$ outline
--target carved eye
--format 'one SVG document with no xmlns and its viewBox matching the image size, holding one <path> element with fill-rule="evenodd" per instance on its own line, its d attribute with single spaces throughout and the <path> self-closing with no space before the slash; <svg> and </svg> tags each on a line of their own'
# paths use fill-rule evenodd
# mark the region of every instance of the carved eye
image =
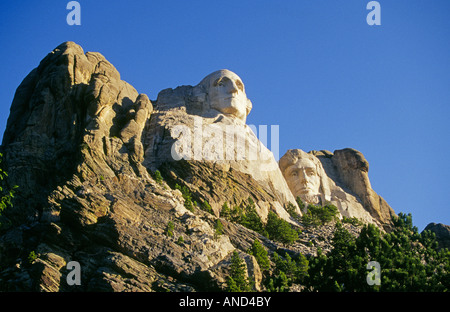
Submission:
<svg viewBox="0 0 450 312">
<path fill-rule="evenodd" d="M 219 86 L 223 86 L 224 84 L 223 80 L 224 79 L 220 78 L 216 80 L 213 85 L 216 87 Z"/>
<path fill-rule="evenodd" d="M 295 177 L 299 176 L 298 175 L 297 171 L 293 171 L 291 174 L 291 176 Z"/>
<path fill-rule="evenodd" d="M 242 91 L 244 91 L 244 87 L 243 83 L 239 80 L 236 81 L 236 86 Z"/>
<path fill-rule="evenodd" d="M 315 173 L 313 169 L 309 169 L 305 172 L 310 176 L 315 175 Z"/>
</svg>

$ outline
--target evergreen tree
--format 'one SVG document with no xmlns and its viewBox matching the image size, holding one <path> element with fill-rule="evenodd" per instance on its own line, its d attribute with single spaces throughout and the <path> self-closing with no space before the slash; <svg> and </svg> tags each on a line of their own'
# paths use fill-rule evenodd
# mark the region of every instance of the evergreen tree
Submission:
<svg viewBox="0 0 450 312">
<path fill-rule="evenodd" d="M 163 178 L 159 170 L 156 170 L 153 175 L 153 177 L 155 181 L 156 182 L 161 185 L 163 182 Z"/>
<path fill-rule="evenodd" d="M 175 189 L 178 189 L 182 194 L 183 199 L 185 200 L 184 204 L 185 208 L 192 212 L 194 212 L 194 204 L 192 200 L 192 195 L 188 187 L 184 186 L 179 186 L 181 185 L 177 184 L 175 185 Z"/>
<path fill-rule="evenodd" d="M 220 216 L 228 220 L 231 216 L 231 211 L 226 201 L 222 206 L 221 213 L 220 211 Z"/>
<path fill-rule="evenodd" d="M 322 206 L 315 205 L 309 204 L 306 213 L 302 216 L 301 220 L 305 225 L 316 226 L 322 225 L 327 223 L 335 219 L 338 213 L 337 207 L 331 204 L 326 204 L 328 205 Z"/>
<path fill-rule="evenodd" d="M 214 236 L 216 240 L 220 235 L 224 234 L 223 233 L 223 225 L 219 219 L 217 219 L 214 227 L 215 231 Z"/>
<path fill-rule="evenodd" d="M 15 193 L 18 186 L 15 186 L 11 188 L 8 187 L 7 179 L 8 175 L 6 171 L 3 170 L 1 165 L 3 156 L 0 152 L 0 215 L 1 217 L 5 209 L 13 207 L 13 203 L 12 203 L 14 196 Z M 1 218 L 0 221 L 0 230 L 4 224 L 3 223 L 3 222 L 7 223 L 8 222 L 6 218 Z"/>
<path fill-rule="evenodd" d="M 438 250 L 434 235 L 426 231 L 419 234 L 417 228 L 412 223 L 412 216 L 400 213 L 393 221 L 394 227 L 390 233 L 383 233 L 375 226 L 370 224 L 363 227 L 359 236 L 355 237 L 338 223 L 333 238 L 333 250 L 327 255 L 320 254 L 316 257 L 310 259 L 310 268 L 307 284 L 312 290 L 321 291 L 448 291 L 450 287 L 449 279 L 450 271 L 450 252 L 446 249 Z M 381 285 L 368 285 L 366 278 L 368 273 L 367 265 L 372 260 L 380 264 Z"/>
<path fill-rule="evenodd" d="M 241 217 L 240 223 L 244 226 L 261 234 L 262 235 L 267 236 L 267 233 L 265 229 L 264 225 L 261 219 L 254 206 L 255 205 L 247 205 L 245 210 Z"/>
<path fill-rule="evenodd" d="M 227 284 L 226 291 L 231 292 L 246 292 L 251 291 L 251 287 L 247 277 L 246 270 L 246 266 L 244 260 L 239 257 L 237 251 L 234 251 L 231 259 L 230 274 L 227 278 Z"/>
<path fill-rule="evenodd" d="M 288 222 L 278 217 L 275 213 L 271 211 L 268 215 L 268 220 L 265 228 L 270 239 L 276 240 L 286 244 L 290 244 L 298 239 L 298 233 L 291 226 Z"/>
<path fill-rule="evenodd" d="M 259 241 L 259 240 L 255 239 L 251 247 L 248 251 L 249 254 L 254 256 L 258 263 L 261 269 L 261 270 L 265 271 L 269 269 L 270 267 L 270 262 L 268 257 L 268 253 L 267 251 Z"/>
<path fill-rule="evenodd" d="M 289 202 L 286 207 L 286 211 L 288 212 L 291 217 L 298 221 L 302 220 L 301 219 L 301 217 L 296 211 L 294 204 L 293 204 L 290 202 Z"/>
<path fill-rule="evenodd" d="M 208 201 L 204 200 L 206 201 L 203 201 L 200 207 L 203 210 L 211 214 L 214 214 L 213 210 L 211 206 Z"/>
<path fill-rule="evenodd" d="M 300 210 L 301 211 L 303 212 L 305 208 L 305 204 L 304 203 L 298 195 L 296 198 L 296 201 Z"/>
<path fill-rule="evenodd" d="M 275 291 L 279 292 L 288 291 L 293 284 L 303 284 L 304 279 L 308 274 L 308 261 L 305 256 L 301 254 L 297 257 L 293 258 L 287 253 L 285 253 L 284 259 L 275 252 L 273 255 L 272 260 L 275 265 L 271 276 L 266 282 L 266 286 L 269 291 Z"/>
<path fill-rule="evenodd" d="M 174 233 L 173 234 L 174 229 L 174 225 L 172 221 L 169 221 L 166 228 L 165 233 L 168 237 L 173 237 Z"/>
</svg>

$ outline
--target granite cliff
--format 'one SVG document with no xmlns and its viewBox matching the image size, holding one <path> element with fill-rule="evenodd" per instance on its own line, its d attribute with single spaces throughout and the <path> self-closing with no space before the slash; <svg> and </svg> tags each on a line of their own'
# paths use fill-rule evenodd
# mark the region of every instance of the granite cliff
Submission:
<svg viewBox="0 0 450 312">
<path fill-rule="evenodd" d="M 298 149 L 288 150 L 280 160 L 280 168 L 294 196 L 298 196 L 308 204 L 318 204 L 331 203 L 339 209 L 340 216 L 350 218 L 356 218 L 366 223 L 376 224 L 381 228 L 388 229 L 391 224 L 391 220 L 395 213 L 385 200 L 372 189 L 368 175 L 369 164 L 361 152 L 348 148 L 347 149 L 337 150 L 332 153 L 328 151 L 312 151 L 308 153 Z"/>
<path fill-rule="evenodd" d="M 86 52 L 74 42 L 65 42 L 49 53 L 18 87 L 13 102 L 2 144 L 3 166 L 9 174 L 8 183 L 19 186 L 13 207 L 4 212 L 0 238 L 0 290 L 7 291 L 154 291 L 167 290 L 176 291 L 223 290 L 228 273 L 231 255 L 235 250 L 245 260 L 247 271 L 255 290 L 262 290 L 261 271 L 255 258 L 248 250 L 257 238 L 270 253 L 316 254 L 318 248 L 327 252 L 333 224 L 319 230 L 304 228 L 298 218 L 302 213 L 290 187 L 272 154 L 258 139 L 245 122 L 253 104 L 247 99 L 242 81 L 233 73 L 223 70 L 210 74 L 196 86 L 185 86 L 161 91 L 156 100 L 152 101 L 121 79 L 119 72 L 98 52 Z M 372 222 L 383 228 L 394 213 L 387 203 L 372 190 L 367 175 L 368 165 L 361 153 L 351 150 L 310 153 L 320 161 L 332 187 L 330 193 L 343 216 L 361 216 L 364 222 Z M 271 212 L 301 231 L 298 241 L 289 246 L 224 217 L 222 211 L 227 205 L 231 208 L 250 205 L 264 224 Z M 81 267 L 81 285 L 71 286 L 66 283 L 69 261 L 78 261 Z M 206 134 L 199 142 L 203 149 L 199 155 L 191 139 L 199 129 Z M 223 147 L 230 140 L 237 143 L 230 148 Z M 359 232 L 357 227 L 347 225 L 355 233 Z"/>
</svg>

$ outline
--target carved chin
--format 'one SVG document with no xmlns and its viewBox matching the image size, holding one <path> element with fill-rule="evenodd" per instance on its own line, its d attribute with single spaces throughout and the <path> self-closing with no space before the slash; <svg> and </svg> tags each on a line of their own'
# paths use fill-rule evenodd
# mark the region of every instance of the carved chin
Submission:
<svg viewBox="0 0 450 312">
<path fill-rule="evenodd" d="M 239 110 L 234 107 L 225 107 L 227 108 L 222 108 L 217 110 L 221 112 L 222 113 L 227 115 L 231 115 L 235 117 L 240 119 L 244 118 L 245 115 L 240 112 Z"/>
<path fill-rule="evenodd" d="M 212 109 L 213 108 L 219 111 L 224 114 L 231 115 L 241 119 L 245 116 L 245 112 L 246 108 L 242 109 L 241 110 L 242 104 L 242 103 L 233 99 L 226 99 L 212 105 Z"/>
<path fill-rule="evenodd" d="M 318 204 L 320 202 L 320 198 L 319 194 L 301 194 L 303 195 L 299 195 L 302 200 L 308 203 L 313 204 Z"/>
</svg>

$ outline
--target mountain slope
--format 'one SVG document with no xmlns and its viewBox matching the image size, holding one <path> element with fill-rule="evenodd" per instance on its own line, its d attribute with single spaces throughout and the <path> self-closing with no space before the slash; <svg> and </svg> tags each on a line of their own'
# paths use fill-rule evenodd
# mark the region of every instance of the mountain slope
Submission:
<svg viewBox="0 0 450 312">
<path fill-rule="evenodd" d="M 321 230 L 304 230 L 297 241 L 289 246 L 269 239 L 256 231 L 220 216 L 224 202 L 233 207 L 256 209 L 256 219 L 266 220 L 270 211 L 299 228 L 300 224 L 286 212 L 286 204 L 293 198 L 285 184 L 273 185 L 282 174 L 264 174 L 252 167 L 247 168 L 199 161 L 162 162 L 155 168 L 148 157 L 154 132 L 155 115 L 161 108 L 120 78 L 116 69 L 100 53 L 86 52 L 74 42 L 65 42 L 48 54 L 24 80 L 16 91 L 1 149 L 4 156 L 4 168 L 9 174 L 8 183 L 19 186 L 14 207 L 5 211 L 4 216 L 7 220 L 0 230 L 0 291 L 186 291 L 223 289 L 228 275 L 231 256 L 234 250 L 245 260 L 248 274 L 256 290 L 261 290 L 261 271 L 255 259 L 247 250 L 258 239 L 270 253 L 315 254 L 318 247 L 327 252 L 332 229 L 328 227 Z M 79 262 L 81 270 L 81 285 L 70 286 L 66 281 L 71 270 L 66 265 L 72 261 Z M 185 187 L 197 205 L 186 205 L 187 197 L 179 189 Z M 156 179 L 155 169 L 162 173 L 163 180 Z M 201 209 L 209 201 L 212 211 Z M 163 139 L 169 139 L 167 131 L 162 129 Z M 219 221 L 223 228 L 218 230 Z"/>
</svg>

